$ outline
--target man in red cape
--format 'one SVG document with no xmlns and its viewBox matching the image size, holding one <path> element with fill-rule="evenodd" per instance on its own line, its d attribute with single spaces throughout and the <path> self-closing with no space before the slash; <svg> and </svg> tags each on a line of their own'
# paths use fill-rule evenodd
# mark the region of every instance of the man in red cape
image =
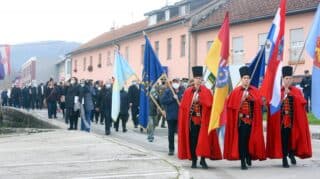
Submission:
<svg viewBox="0 0 320 179">
<path fill-rule="evenodd" d="M 302 158 L 310 158 L 312 155 L 311 140 L 310 135 L 307 115 L 305 109 L 306 102 L 301 92 L 297 87 L 291 86 L 292 82 L 292 67 L 288 66 L 284 66 L 282 70 L 283 78 L 283 86 L 281 90 L 281 102 L 282 100 L 281 110 L 272 115 L 268 113 L 267 134 L 267 146 L 266 150 L 268 158 L 282 158 L 283 160 L 282 164 L 285 169 L 289 167 L 287 159 L 287 155 L 291 159 L 291 164 L 295 165 L 296 161 L 295 156 Z"/>
<path fill-rule="evenodd" d="M 248 66 L 240 67 L 241 85 L 233 90 L 227 100 L 227 118 L 225 139 L 224 146 L 224 158 L 228 160 L 237 160 L 241 159 L 241 169 L 246 170 L 247 168 L 246 164 L 251 165 L 251 159 L 265 160 L 266 158 L 265 146 L 263 134 L 262 113 L 262 98 L 259 92 L 255 87 L 250 85 L 250 72 Z"/>
<path fill-rule="evenodd" d="M 215 160 L 223 159 L 222 158 L 218 138 L 215 130 L 208 134 L 208 129 L 210 117 L 211 107 L 213 98 L 210 90 L 203 85 L 201 85 L 202 77 L 202 72 L 203 70 L 201 66 L 197 66 L 192 68 L 193 73 L 194 77 L 194 85 L 186 89 L 183 95 L 180 106 L 179 110 L 178 125 L 178 159 L 187 159 L 192 160 L 192 168 L 197 168 L 197 157 L 200 156 L 201 157 L 200 164 L 203 168 L 208 168 L 204 158 L 209 158 Z"/>
</svg>

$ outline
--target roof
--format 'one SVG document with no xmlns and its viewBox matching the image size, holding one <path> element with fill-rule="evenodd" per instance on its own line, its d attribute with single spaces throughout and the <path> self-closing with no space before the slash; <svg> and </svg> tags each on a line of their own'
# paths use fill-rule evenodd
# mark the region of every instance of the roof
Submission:
<svg viewBox="0 0 320 179">
<path fill-rule="evenodd" d="M 273 18 L 275 14 L 279 4 L 279 0 L 229 0 L 218 8 L 203 18 L 199 18 L 197 22 L 194 24 L 190 31 L 196 31 L 208 29 L 213 28 L 219 28 L 222 23 L 226 11 L 229 11 L 230 20 L 231 24 L 236 24 L 243 23 L 260 20 Z M 315 11 L 318 5 L 319 0 L 287 0 L 287 15 Z"/>
<path fill-rule="evenodd" d="M 111 30 L 100 35 L 86 43 L 82 45 L 77 49 L 70 53 L 73 54 L 77 54 L 97 47 L 104 44 L 105 42 L 109 42 L 117 39 L 124 36 L 137 32 L 141 31 L 146 28 L 148 24 L 148 20 L 146 19 L 141 21 L 128 25 L 122 27 L 114 30 Z"/>
<path fill-rule="evenodd" d="M 178 24 L 182 24 L 196 14 L 207 8 L 211 5 L 217 2 L 222 0 L 207 0 L 210 2 L 206 5 L 202 5 L 194 9 L 191 13 L 184 16 L 177 16 L 172 18 L 168 21 L 163 20 L 152 26 L 148 26 L 148 19 L 143 20 L 129 25 L 127 25 L 117 29 L 111 30 L 100 35 L 86 43 L 82 45 L 77 49 L 66 55 L 74 55 L 78 54 L 95 49 L 100 48 L 117 43 L 117 41 L 125 40 L 131 38 L 139 36 L 137 35 L 142 35 L 142 31 L 150 32 L 167 28 L 174 26 Z M 179 4 L 187 3 L 193 1 L 197 0 L 182 0 Z M 167 6 L 163 8 L 170 8 L 173 6 Z"/>
</svg>

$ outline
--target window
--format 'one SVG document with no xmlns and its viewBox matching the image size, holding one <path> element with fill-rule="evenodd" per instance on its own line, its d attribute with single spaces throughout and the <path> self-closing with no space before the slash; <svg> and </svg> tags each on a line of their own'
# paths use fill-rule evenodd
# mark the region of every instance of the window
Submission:
<svg viewBox="0 0 320 179">
<path fill-rule="evenodd" d="M 157 55 L 158 57 L 159 55 L 159 41 L 155 41 L 155 52 Z"/>
<path fill-rule="evenodd" d="M 87 70 L 86 69 L 86 57 L 84 57 L 83 62 L 83 71 Z"/>
<path fill-rule="evenodd" d="M 71 74 L 71 61 L 70 60 L 66 60 L 66 74 Z"/>
<path fill-rule="evenodd" d="M 179 10 L 179 15 L 182 16 L 186 15 L 187 13 L 187 9 L 186 5 L 184 5 L 180 7 Z"/>
<path fill-rule="evenodd" d="M 154 25 L 157 23 L 157 15 L 155 14 L 150 16 L 149 16 L 148 20 L 149 22 L 148 21 L 149 26 Z"/>
<path fill-rule="evenodd" d="M 171 59 L 172 57 L 172 38 L 168 38 L 167 41 L 167 59 Z"/>
<path fill-rule="evenodd" d="M 90 64 L 88 65 L 92 66 L 93 60 L 92 56 L 90 56 L 90 63 L 89 61 Z"/>
<path fill-rule="evenodd" d="M 262 33 L 258 34 L 258 48 L 259 50 L 265 45 L 267 37 L 268 34 L 266 33 Z"/>
<path fill-rule="evenodd" d="M 186 35 L 182 35 L 181 38 L 181 45 L 180 56 L 183 57 L 185 56 L 186 48 Z"/>
<path fill-rule="evenodd" d="M 125 48 L 125 58 L 128 62 L 129 60 L 129 47 L 127 45 Z"/>
<path fill-rule="evenodd" d="M 233 37 L 232 40 L 232 56 L 233 64 L 243 64 L 244 62 L 243 63 L 244 54 L 244 50 L 243 37 L 241 36 L 239 37 Z"/>
<path fill-rule="evenodd" d="M 109 50 L 107 53 L 107 66 L 113 65 L 111 63 L 111 52 Z"/>
<path fill-rule="evenodd" d="M 208 53 L 213 43 L 213 41 L 207 41 L 207 51 Z"/>
<path fill-rule="evenodd" d="M 99 53 L 98 65 L 99 63 L 101 66 L 102 62 L 102 55 L 103 54 Z"/>
<path fill-rule="evenodd" d="M 144 57 L 145 45 L 143 45 L 145 44 L 141 45 L 141 64 L 144 64 Z"/>
<path fill-rule="evenodd" d="M 291 29 L 290 32 L 290 62 L 294 63 L 303 62 L 303 60 L 301 59 L 299 59 L 301 53 L 303 49 L 304 40 L 303 29 L 304 28 L 300 28 L 296 29 Z"/>
<path fill-rule="evenodd" d="M 169 9 L 165 11 L 165 21 L 169 21 L 170 19 L 170 10 Z"/>
</svg>

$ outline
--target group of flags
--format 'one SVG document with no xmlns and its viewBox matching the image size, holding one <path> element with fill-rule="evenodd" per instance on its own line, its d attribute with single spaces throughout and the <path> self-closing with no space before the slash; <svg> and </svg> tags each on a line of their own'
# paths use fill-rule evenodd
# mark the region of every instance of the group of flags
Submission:
<svg viewBox="0 0 320 179">
<path fill-rule="evenodd" d="M 281 72 L 283 60 L 284 41 L 286 4 L 286 0 L 280 0 L 279 7 L 274 18 L 265 43 L 249 65 L 251 72 L 251 85 L 260 88 L 262 94 L 266 99 L 270 106 L 271 115 L 280 110 L 281 100 Z M 229 56 L 229 14 L 226 13 L 224 20 L 216 38 L 213 43 L 209 51 L 205 60 L 205 77 L 212 88 L 212 81 L 215 81 L 214 90 L 214 96 L 208 132 L 220 127 L 225 116 L 222 113 L 225 107 L 225 102 L 230 91 L 230 75 L 228 62 Z M 140 97 L 139 123 L 146 128 L 148 121 L 150 91 L 159 78 L 166 73 L 153 49 L 147 36 L 145 35 L 144 63 L 143 67 Z M 320 4 L 319 4 L 311 30 L 306 41 L 306 49 L 309 55 L 314 59 L 314 63 L 312 77 L 313 84 L 320 83 L 320 78 L 315 78 L 320 75 Z M 134 75 L 133 71 L 125 61 L 120 54 L 116 54 L 116 60 L 114 74 L 115 80 L 115 84 L 113 88 L 113 106 L 112 115 L 115 116 L 119 110 L 119 91 L 123 86 L 125 82 L 130 76 Z M 317 118 L 320 118 L 320 88 L 316 85 L 312 85 L 312 111 Z M 265 70 L 266 61 L 269 62 Z"/>
</svg>

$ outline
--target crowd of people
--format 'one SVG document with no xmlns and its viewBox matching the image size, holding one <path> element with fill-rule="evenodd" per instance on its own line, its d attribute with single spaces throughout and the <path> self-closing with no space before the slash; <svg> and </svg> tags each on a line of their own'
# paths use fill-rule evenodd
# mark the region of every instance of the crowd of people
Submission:
<svg viewBox="0 0 320 179">
<path fill-rule="evenodd" d="M 241 84 L 232 91 L 227 99 L 223 114 L 226 119 L 223 153 L 221 151 L 218 133 L 216 129 L 208 133 L 213 96 L 213 92 L 203 84 L 202 67 L 193 67 L 193 80 L 175 79 L 168 81 L 162 79 L 151 89 L 149 106 L 148 125 L 146 129 L 148 142 L 154 142 L 154 128 L 159 125 L 164 128 L 167 121 L 168 133 L 168 155 L 174 155 L 175 149 L 175 133 L 178 133 L 178 146 L 177 155 L 179 159 L 187 159 L 192 161 L 191 168 L 197 168 L 197 161 L 199 156 L 201 168 L 208 168 L 205 158 L 216 160 L 224 159 L 241 161 L 241 169 L 248 169 L 252 164 L 252 160 L 264 160 L 268 158 L 282 158 L 282 164 L 285 169 L 289 167 L 287 157 L 289 157 L 291 164 L 296 165 L 295 155 L 301 158 L 308 158 L 312 156 L 310 136 L 306 113 L 309 109 L 308 104 L 311 83 L 310 76 L 306 70 L 306 76 L 301 83 L 304 94 L 297 88 L 292 85 L 292 67 L 287 66 L 283 67 L 283 85 L 281 91 L 281 111 L 275 115 L 268 114 L 266 145 L 265 144 L 262 121 L 263 106 L 267 106 L 258 89 L 250 85 L 250 79 L 251 73 L 247 66 L 240 67 Z M 105 134 L 110 136 L 112 124 L 115 131 L 119 131 L 121 121 L 122 131 L 127 132 L 127 123 L 130 115 L 134 128 L 138 128 L 140 88 L 138 80 L 133 80 L 128 89 L 122 88 L 120 92 L 120 111 L 117 119 L 112 119 L 111 115 L 112 103 L 112 92 L 113 78 L 105 82 L 81 79 L 73 77 L 67 81 L 56 83 L 52 78 L 44 84 L 30 83 L 21 88 L 15 85 L 10 89 L 1 92 L 2 104 L 28 110 L 47 108 L 49 119 L 57 118 L 57 112 L 61 111 L 65 121 L 69 126 L 69 130 L 77 130 L 79 117 L 81 121 L 81 130 L 90 132 L 92 123 L 100 124 L 105 126 Z M 144 130 L 141 126 L 140 131 Z"/>
</svg>

